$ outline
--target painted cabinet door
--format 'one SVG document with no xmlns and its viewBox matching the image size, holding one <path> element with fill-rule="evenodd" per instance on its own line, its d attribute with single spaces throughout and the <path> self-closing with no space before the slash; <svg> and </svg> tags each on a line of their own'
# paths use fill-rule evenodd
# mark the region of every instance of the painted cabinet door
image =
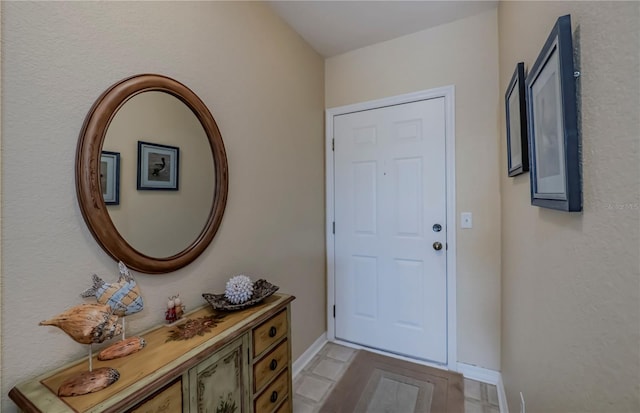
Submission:
<svg viewBox="0 0 640 413">
<path fill-rule="evenodd" d="M 208 413 L 238 413 L 250 411 L 249 388 L 249 378 L 247 353 L 248 345 L 248 338 L 245 334 L 243 337 L 226 346 L 198 365 L 189 370 L 189 412 Z"/>
</svg>

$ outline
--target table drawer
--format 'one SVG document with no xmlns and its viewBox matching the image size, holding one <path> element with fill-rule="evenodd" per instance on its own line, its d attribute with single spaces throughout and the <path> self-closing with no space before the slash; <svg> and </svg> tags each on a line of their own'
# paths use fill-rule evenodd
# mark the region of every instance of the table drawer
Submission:
<svg viewBox="0 0 640 413">
<path fill-rule="evenodd" d="M 261 354 L 263 351 L 286 335 L 288 330 L 287 315 L 286 309 L 265 322 L 253 330 L 253 356 L 255 357 Z"/>
<path fill-rule="evenodd" d="M 288 365 L 288 341 L 285 340 L 263 358 L 254 365 L 254 391 L 259 390 Z"/>
<path fill-rule="evenodd" d="M 292 412 L 292 408 L 289 399 L 287 399 L 278 409 L 276 413 L 290 413 Z"/>
<path fill-rule="evenodd" d="M 177 380 L 152 396 L 134 408 L 128 411 L 130 413 L 155 413 L 159 412 L 166 413 L 182 413 L 183 408 L 182 397 L 182 380 Z"/>
<path fill-rule="evenodd" d="M 282 400 L 288 397 L 289 391 L 288 369 L 285 369 L 254 401 L 254 411 L 257 413 L 266 413 L 271 412 L 280 404 Z"/>
</svg>

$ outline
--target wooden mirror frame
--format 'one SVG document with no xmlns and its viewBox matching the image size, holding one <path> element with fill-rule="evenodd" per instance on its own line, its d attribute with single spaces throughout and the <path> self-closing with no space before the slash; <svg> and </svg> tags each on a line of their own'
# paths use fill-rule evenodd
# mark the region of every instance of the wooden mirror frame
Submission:
<svg viewBox="0 0 640 413">
<path fill-rule="evenodd" d="M 206 106 L 194 92 L 184 85 L 173 79 L 158 74 L 140 74 L 122 80 L 111 86 L 96 100 L 86 117 L 79 137 L 76 154 L 76 191 L 81 212 L 90 231 L 101 247 L 116 260 L 121 260 L 130 268 L 147 274 L 158 274 L 172 272 L 187 265 L 193 261 L 206 249 L 213 239 L 221 223 L 226 205 L 228 190 L 228 165 L 223 141 L 215 120 Z M 177 98 L 190 108 L 200 122 L 206 133 L 212 152 L 215 176 L 212 206 L 206 223 L 202 231 L 186 249 L 172 256 L 164 258 L 150 257 L 133 248 L 122 236 L 114 225 L 106 208 L 99 182 L 99 165 L 103 143 L 110 123 L 123 104 L 136 95 L 148 91 L 160 91 L 168 93 Z"/>
</svg>

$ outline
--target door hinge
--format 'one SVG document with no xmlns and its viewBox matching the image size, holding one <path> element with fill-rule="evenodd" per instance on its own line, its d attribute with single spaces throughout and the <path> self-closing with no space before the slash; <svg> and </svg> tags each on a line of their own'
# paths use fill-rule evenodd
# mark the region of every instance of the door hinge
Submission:
<svg viewBox="0 0 640 413">
<path fill-rule="evenodd" d="M 336 307 L 337 306 L 333 305 L 333 318 L 337 317 L 336 316 Z"/>
<path fill-rule="evenodd" d="M 250 364 L 251 363 L 250 356 L 250 350 L 247 346 L 247 364 Z"/>
<path fill-rule="evenodd" d="M 332 151 L 336 150 L 335 149 L 335 139 L 332 139 Z"/>
<path fill-rule="evenodd" d="M 335 221 L 333 221 L 332 224 L 332 233 L 335 234 Z"/>
</svg>

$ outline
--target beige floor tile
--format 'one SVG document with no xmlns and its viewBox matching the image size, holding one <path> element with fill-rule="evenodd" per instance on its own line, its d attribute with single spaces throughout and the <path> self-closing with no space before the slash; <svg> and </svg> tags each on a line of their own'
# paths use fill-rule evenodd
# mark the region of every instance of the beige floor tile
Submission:
<svg viewBox="0 0 640 413">
<path fill-rule="evenodd" d="M 323 400 L 332 384 L 334 384 L 330 381 L 321 379 L 316 377 L 304 376 L 296 389 L 296 393 L 314 401 L 318 403 Z"/>
<path fill-rule="evenodd" d="M 309 372 L 316 366 L 319 361 L 325 358 L 324 355 L 317 354 L 305 365 L 302 372 L 304 373 L 308 373 Z"/>
<path fill-rule="evenodd" d="M 356 351 L 357 350 L 347 347 L 333 344 L 329 343 L 330 347 L 329 347 L 327 352 L 327 356 L 344 362 L 349 361 Z"/>
<path fill-rule="evenodd" d="M 345 365 L 344 363 L 331 359 L 327 358 L 319 361 L 319 362 L 311 371 L 315 374 L 332 380 L 336 382 L 343 372 Z"/>
<path fill-rule="evenodd" d="M 313 405 L 307 403 L 299 397 L 294 397 L 293 402 L 293 412 L 296 413 L 313 413 L 317 411 L 319 406 Z"/>
</svg>

